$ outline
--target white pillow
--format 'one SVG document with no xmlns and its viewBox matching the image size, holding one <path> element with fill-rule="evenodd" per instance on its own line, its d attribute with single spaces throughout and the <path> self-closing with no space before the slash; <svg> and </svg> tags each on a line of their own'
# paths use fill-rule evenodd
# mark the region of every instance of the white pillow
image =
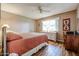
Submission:
<svg viewBox="0 0 79 59">
<path fill-rule="evenodd" d="M 18 34 L 20 33 L 13 31 L 9 30 L 5 31 L 8 33 L 8 32 L 12 32 Z"/>
</svg>

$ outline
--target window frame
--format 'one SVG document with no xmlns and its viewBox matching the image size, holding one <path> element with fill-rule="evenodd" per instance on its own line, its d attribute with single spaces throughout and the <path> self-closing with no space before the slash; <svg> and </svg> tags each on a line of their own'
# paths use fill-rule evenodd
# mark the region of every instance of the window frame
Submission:
<svg viewBox="0 0 79 59">
<path fill-rule="evenodd" d="M 55 17 L 57 18 L 54 18 L 43 20 L 41 22 L 41 28 L 42 32 L 54 32 L 58 32 L 59 28 L 59 17 Z M 42 24 L 43 26 L 42 22 L 44 21 L 48 21 L 55 20 L 56 19 L 56 29 L 58 30 L 54 31 L 47 31 L 49 30 L 45 31 L 43 29 L 43 28 Z"/>
</svg>

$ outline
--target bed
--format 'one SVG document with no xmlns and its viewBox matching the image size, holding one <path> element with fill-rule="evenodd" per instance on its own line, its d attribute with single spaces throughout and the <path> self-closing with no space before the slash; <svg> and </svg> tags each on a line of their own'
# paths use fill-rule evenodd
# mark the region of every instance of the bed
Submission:
<svg viewBox="0 0 79 59">
<path fill-rule="evenodd" d="M 16 34 L 12 32 L 8 32 L 7 35 L 7 48 L 9 49 L 7 49 L 10 56 L 12 53 L 15 53 L 20 56 L 29 56 L 37 52 L 38 50 L 47 45 L 48 37 L 43 33 L 36 33 L 32 32 L 26 33 L 22 33 Z"/>
</svg>

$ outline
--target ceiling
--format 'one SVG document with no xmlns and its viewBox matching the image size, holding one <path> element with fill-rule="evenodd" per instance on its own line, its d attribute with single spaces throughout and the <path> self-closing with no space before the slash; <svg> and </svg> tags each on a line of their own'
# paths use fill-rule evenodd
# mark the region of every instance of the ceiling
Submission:
<svg viewBox="0 0 79 59">
<path fill-rule="evenodd" d="M 75 10 L 76 9 L 78 4 L 76 3 L 2 3 L 1 6 L 1 10 L 12 13 L 23 16 L 28 17 L 32 19 L 37 19 L 49 16 L 57 14 L 62 13 L 69 11 Z M 42 11 L 42 13 L 39 12 L 38 7 L 40 5 L 42 9 L 47 11 L 49 12 Z"/>
</svg>

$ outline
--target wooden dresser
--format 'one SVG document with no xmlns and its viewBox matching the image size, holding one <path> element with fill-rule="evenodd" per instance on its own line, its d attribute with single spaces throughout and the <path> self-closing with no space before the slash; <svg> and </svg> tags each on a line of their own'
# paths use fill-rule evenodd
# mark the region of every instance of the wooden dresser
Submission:
<svg viewBox="0 0 79 59">
<path fill-rule="evenodd" d="M 65 35 L 64 39 L 65 49 L 77 52 L 79 52 L 79 35 L 68 34 L 66 35 Z"/>
</svg>

